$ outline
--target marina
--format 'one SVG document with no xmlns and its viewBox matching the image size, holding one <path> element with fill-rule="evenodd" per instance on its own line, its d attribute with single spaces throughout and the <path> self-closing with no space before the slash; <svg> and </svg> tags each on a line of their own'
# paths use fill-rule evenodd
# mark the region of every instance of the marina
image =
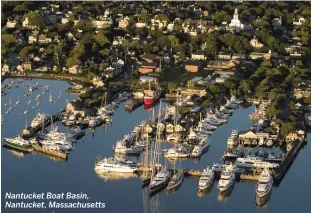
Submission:
<svg viewBox="0 0 311 213">
<path fill-rule="evenodd" d="M 83 163 L 84 161 L 78 159 L 78 157 L 88 152 L 92 153 L 91 159 L 86 161 L 89 168 L 94 167 L 94 156 L 111 156 L 114 152 L 110 149 L 117 140 L 110 140 L 114 138 L 121 140 L 124 137 L 120 133 L 126 134 L 132 131 L 140 122 L 144 120 L 152 114 L 152 109 L 145 111 L 143 107 L 139 107 L 130 114 L 126 114 L 122 107 L 126 102 L 120 104 L 120 108 L 116 109 L 114 113 L 114 121 L 105 128 L 95 128 L 94 132 L 86 130 L 85 137 L 81 142 L 76 144 L 76 148 L 70 155 L 71 160 L 67 162 L 65 167 L 60 164 L 52 165 L 50 159 L 43 161 L 48 165 L 56 170 L 61 171 L 62 167 L 67 170 L 70 170 L 73 174 L 78 172 L 75 167 L 69 166 L 72 161 Z M 198 159 L 179 160 L 175 161 L 176 163 L 182 161 L 182 168 L 185 178 L 182 183 L 174 193 L 168 196 L 170 200 L 174 199 L 174 194 L 189 197 L 190 192 L 193 202 L 198 202 L 196 199 L 196 193 L 200 177 L 204 168 L 211 166 L 220 159 L 226 149 L 228 136 L 232 133 L 232 129 L 248 129 L 250 125 L 248 118 L 248 114 L 252 112 L 253 106 L 244 108 L 236 109 L 226 124 L 220 126 L 209 136 L 210 144 L 209 150 Z M 114 180 L 123 179 L 122 181 L 117 181 L 118 185 L 126 187 L 130 184 L 135 186 L 130 187 L 133 192 L 143 190 L 144 193 L 149 187 L 141 188 L 141 182 L 137 175 L 131 175 L 113 174 L 107 175 L 102 173 L 97 175 L 95 172 L 91 171 L 85 176 L 90 180 L 96 181 L 98 185 L 104 184 L 107 189 L 116 186 Z M 231 188 L 229 198 L 235 200 L 240 193 L 247 193 L 255 195 L 256 186 L 245 183 L 236 182 L 235 186 Z M 215 183 L 211 185 L 209 194 L 203 194 L 209 192 L 200 192 L 200 196 L 204 196 L 204 200 L 209 203 L 218 196 L 217 183 L 220 173 L 217 173 Z M 254 175 L 250 174 L 240 174 L 236 173 L 236 179 L 243 182 L 249 180 L 255 182 L 259 179 L 259 174 Z M 269 207 L 279 199 L 274 198 L 285 185 L 281 182 L 277 190 L 273 189 L 273 199 L 268 202 Z M 46 159 L 39 155 L 24 155 L 23 161 L 33 161 L 39 158 Z M 164 202 L 163 192 L 160 192 L 147 199 L 159 199 L 160 202 Z M 167 161 L 169 170 L 172 177 L 181 169 L 174 170 L 171 162 Z M 20 122 L 20 127 L 18 132 L 13 132 L 7 137 L 12 137 L 25 128 L 25 120 Z M 292 168 L 298 168 L 295 161 L 284 177 L 285 181 L 288 175 L 293 175 Z M 128 125 L 120 125 L 116 128 L 112 128 L 127 117 Z M 15 156 L 8 152 L 4 152 L 5 156 L 14 162 Z M 254 201 L 248 200 L 248 211 L 254 208 Z M 55 121 L 58 125 L 60 131 L 66 131 L 64 126 L 59 122 Z M 139 175 L 144 171 L 143 166 L 140 166 L 135 172 Z M 52 112 L 47 110 L 42 111 L 50 115 L 58 112 L 56 111 Z M 29 122 L 37 115 L 33 113 L 32 117 L 27 115 Z M 298 149 L 292 149 L 293 154 L 298 152 L 302 146 Z M 235 119 L 239 118 L 240 123 L 237 127 Z M 139 162 L 141 157 L 133 157 L 132 158 Z M 220 208 L 221 206 L 216 201 L 216 208 Z M 162 102 L 162 108 L 166 107 L 166 103 Z M 65 103 L 57 110 L 60 110 L 67 104 Z M 185 139 L 189 133 L 190 129 L 188 129 L 188 134 L 183 134 Z M 93 196 L 102 196 L 99 192 Z M 234 201 L 230 201 L 230 205 L 234 205 Z M 103 138 L 107 143 L 102 143 Z M 59 155 L 58 158 L 66 159 Z M 128 119 L 133 117 L 138 119 Z M 308 150 L 308 145 L 304 149 Z M 284 164 L 284 168 L 289 166 Z M 117 133 L 118 138 L 114 137 Z M 121 206 L 118 210 L 122 211 Z M 85 189 L 86 192 L 91 189 Z M 108 197 L 104 198 L 109 201 Z M 54 159 L 58 159 L 56 155 Z M 203 206 L 208 205 L 202 203 Z M 223 131 L 227 132 L 224 135 Z M 140 211 L 139 206 L 137 211 Z M 64 97 L 65 91 L 62 95 Z M 198 115 L 198 121 L 200 120 Z"/>
</svg>

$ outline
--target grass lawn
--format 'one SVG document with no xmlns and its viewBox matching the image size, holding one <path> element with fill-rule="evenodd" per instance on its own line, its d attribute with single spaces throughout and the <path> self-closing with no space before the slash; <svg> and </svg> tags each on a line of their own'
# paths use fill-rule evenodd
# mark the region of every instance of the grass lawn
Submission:
<svg viewBox="0 0 311 213">
<path fill-rule="evenodd" d="M 195 77 L 205 77 L 212 74 L 213 72 L 214 71 L 209 71 L 203 70 L 195 73 L 187 72 L 185 71 L 184 66 L 172 66 L 174 67 L 167 68 L 163 77 L 163 81 L 166 82 L 177 82 L 179 83 L 184 82 Z"/>
</svg>

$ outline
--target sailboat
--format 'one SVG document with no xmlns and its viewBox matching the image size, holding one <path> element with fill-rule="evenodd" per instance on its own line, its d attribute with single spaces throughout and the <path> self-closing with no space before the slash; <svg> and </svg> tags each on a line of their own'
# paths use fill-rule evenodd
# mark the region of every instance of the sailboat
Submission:
<svg viewBox="0 0 311 213">
<path fill-rule="evenodd" d="M 181 170 L 181 166 L 179 166 L 179 169 L 177 173 L 176 174 L 176 170 L 175 166 L 176 164 L 174 161 L 174 174 L 169 183 L 168 182 L 167 190 L 169 190 L 178 189 L 181 185 L 183 181 L 184 177 L 184 173 L 182 169 Z M 181 163 L 181 161 L 178 162 Z"/>
<path fill-rule="evenodd" d="M 28 104 L 31 104 L 32 102 L 31 97 L 31 93 L 30 95 L 30 101 L 29 99 Z"/>
<path fill-rule="evenodd" d="M 52 96 L 50 91 L 50 95 L 49 100 L 51 103 L 53 101 Z"/>
<path fill-rule="evenodd" d="M 26 103 L 26 111 L 25 109 L 24 114 L 27 114 L 28 112 L 28 105 Z"/>
<path fill-rule="evenodd" d="M 18 99 L 15 104 L 16 105 L 17 105 L 21 102 L 19 100 L 19 96 L 18 94 Z"/>
<path fill-rule="evenodd" d="M 154 167 L 153 165 L 152 168 L 152 172 L 151 181 L 149 187 L 149 194 L 151 195 L 161 190 L 167 186 L 170 180 L 171 174 L 171 172 L 165 167 L 167 166 L 163 167 L 155 176 Z M 157 129 L 157 133 L 156 137 L 155 146 L 154 159 L 157 159 L 157 164 L 154 166 L 158 166 L 160 168 L 159 164 L 160 160 L 159 158 L 160 140 L 160 132 L 158 127 Z M 161 114 L 161 110 L 160 110 L 159 109 L 159 114 L 158 125 L 160 122 Z M 160 109 L 161 109 L 161 101 L 160 103 Z"/>
<path fill-rule="evenodd" d="M 60 96 L 59 94 L 58 98 L 59 100 L 62 96 L 62 95 L 60 90 Z"/>
<path fill-rule="evenodd" d="M 11 97 L 11 93 L 10 96 L 9 104 L 12 104 Z"/>
<path fill-rule="evenodd" d="M 142 181 L 142 187 L 143 187 L 149 184 L 151 180 L 151 175 L 149 169 L 148 170 L 144 169 L 143 172 L 142 179 L 141 177 Z M 147 133 L 146 144 L 146 148 L 144 161 L 144 165 L 148 168 L 148 159 L 149 155 L 148 150 L 149 152 L 148 148 L 149 138 L 148 140 L 148 135 Z"/>
</svg>

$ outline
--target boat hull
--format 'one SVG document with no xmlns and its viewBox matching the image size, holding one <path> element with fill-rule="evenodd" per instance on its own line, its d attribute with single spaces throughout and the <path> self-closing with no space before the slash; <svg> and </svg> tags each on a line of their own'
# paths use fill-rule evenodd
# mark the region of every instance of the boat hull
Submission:
<svg viewBox="0 0 311 213">
<path fill-rule="evenodd" d="M 157 192 L 158 192 L 163 189 L 168 185 L 169 181 L 169 179 L 166 180 L 162 182 L 157 184 L 149 185 L 149 194 L 152 195 L 156 193 Z"/>
<path fill-rule="evenodd" d="M 6 141 L 5 145 L 9 147 L 14 148 L 14 149 L 26 152 L 30 152 L 33 151 L 33 147 L 31 145 L 27 146 L 21 145 Z"/>
<path fill-rule="evenodd" d="M 144 100 L 144 104 L 147 105 L 152 105 L 155 101 L 156 100 L 152 97 L 145 97 Z"/>
</svg>

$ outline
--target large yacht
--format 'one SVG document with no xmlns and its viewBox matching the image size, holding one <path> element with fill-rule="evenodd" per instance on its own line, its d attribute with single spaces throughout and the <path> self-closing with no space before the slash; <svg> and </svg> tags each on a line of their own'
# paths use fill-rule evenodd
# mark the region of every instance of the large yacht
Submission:
<svg viewBox="0 0 311 213">
<path fill-rule="evenodd" d="M 142 151 L 143 150 L 142 147 L 133 146 L 129 147 L 127 147 L 122 141 L 118 141 L 120 142 L 117 142 L 116 147 L 114 147 L 114 152 L 117 153 L 121 154 L 136 155 L 140 154 Z"/>
<path fill-rule="evenodd" d="M 167 141 L 170 142 L 177 143 L 179 140 L 181 136 L 179 136 L 181 135 L 177 133 L 173 133 L 167 136 Z"/>
<path fill-rule="evenodd" d="M 233 171 L 229 170 L 226 170 L 221 173 L 221 177 L 218 184 L 218 188 L 220 192 L 224 192 L 226 191 L 234 184 L 235 180 L 235 173 Z"/>
<path fill-rule="evenodd" d="M 5 142 L 5 146 L 6 145 L 15 149 L 16 149 L 27 152 L 31 152 L 33 149 L 32 145 L 31 145 L 30 141 L 26 140 L 25 140 L 20 136 L 18 136 L 14 138 L 4 138 Z"/>
<path fill-rule="evenodd" d="M 235 165 L 239 167 L 256 168 L 278 168 L 280 164 L 268 162 L 264 161 L 262 157 L 246 157 L 244 158 L 237 158 Z"/>
<path fill-rule="evenodd" d="M 261 174 L 258 181 L 256 188 L 256 195 L 259 197 L 263 197 L 269 194 L 273 186 L 273 179 L 268 170 L 265 169 Z"/>
<path fill-rule="evenodd" d="M 42 124 L 48 117 L 47 115 L 42 113 L 38 113 L 31 123 L 31 127 L 34 128 Z"/>
<path fill-rule="evenodd" d="M 117 160 L 113 158 L 106 158 L 100 161 L 95 164 L 95 171 L 100 172 L 120 172 L 124 173 L 129 172 L 134 172 L 138 169 L 138 165 L 136 164 L 121 160 Z"/>
<path fill-rule="evenodd" d="M 205 169 L 204 169 L 199 180 L 198 188 L 201 190 L 204 190 L 211 186 L 215 178 L 215 174 L 209 167 Z"/>
<path fill-rule="evenodd" d="M 191 154 L 192 157 L 199 157 L 209 146 L 209 141 L 208 137 L 202 137 L 198 145 L 195 146 L 192 151 Z"/>
<path fill-rule="evenodd" d="M 171 174 L 169 170 L 165 168 L 163 168 L 154 178 L 150 183 L 149 187 L 150 193 L 150 194 L 162 189 L 167 186 L 170 180 Z"/>
<path fill-rule="evenodd" d="M 185 158 L 189 157 L 189 152 L 186 151 L 184 147 L 180 146 L 176 146 L 178 147 L 174 147 L 167 150 L 167 152 L 165 152 L 164 156 L 168 158 Z"/>
</svg>

